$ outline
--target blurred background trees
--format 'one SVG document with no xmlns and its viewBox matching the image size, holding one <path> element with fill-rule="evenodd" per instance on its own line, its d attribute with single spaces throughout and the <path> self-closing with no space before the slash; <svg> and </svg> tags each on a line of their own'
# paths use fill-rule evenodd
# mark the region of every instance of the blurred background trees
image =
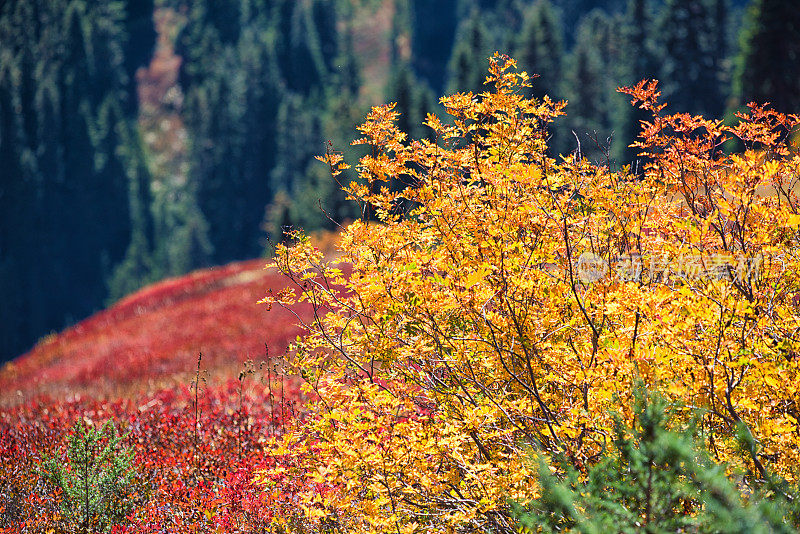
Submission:
<svg viewBox="0 0 800 534">
<path fill-rule="evenodd" d="M 0 355 L 8 358 L 27 348 L 37 337 L 93 312 L 107 297 L 106 279 L 124 254 L 132 235 L 131 184 L 145 178 L 140 174 L 144 169 L 131 146 L 136 142 L 134 85 L 128 82 L 137 62 L 150 56 L 154 32 L 144 21 L 152 19 L 152 9 L 129 9 L 121 2 L 89 2 L 66 0 L 4 2 L 0 8 L 0 232 Z"/>
<path fill-rule="evenodd" d="M 429 134 L 421 122 L 427 113 L 439 111 L 434 95 L 450 91 L 481 91 L 488 56 L 498 49 L 513 55 L 522 68 L 537 74 L 532 94 L 570 100 L 567 118 L 555 124 L 551 141 L 552 153 L 572 154 L 580 141 L 582 156 L 614 165 L 635 164 L 636 154 L 628 148 L 641 118 L 615 89 L 645 77 L 660 77 L 670 109 L 720 117 L 750 100 L 771 101 L 779 111 L 800 112 L 800 15 L 791 2 L 776 0 L 444 0 L 438 2 L 385 0 L 176 0 L 91 2 L 87 0 L 6 0 L 0 6 L 0 362 L 22 353 L 42 336 L 78 320 L 151 281 L 193 269 L 265 254 L 268 239 L 280 239 L 282 226 L 301 225 L 310 230 L 328 228 L 357 215 L 314 156 L 325 151 L 328 140 L 352 162 L 359 153 L 348 144 L 368 107 L 389 100 L 398 101 L 402 129 L 415 138 Z"/>
<path fill-rule="evenodd" d="M 788 113 L 797 113 L 800 108 L 800 78 L 797 74 L 800 63 L 800 10 L 790 2 L 779 0 L 754 0 L 747 10 L 744 25 L 739 35 L 739 52 L 736 58 L 734 85 L 734 94 L 740 102 L 771 102 L 776 110 Z"/>
</svg>

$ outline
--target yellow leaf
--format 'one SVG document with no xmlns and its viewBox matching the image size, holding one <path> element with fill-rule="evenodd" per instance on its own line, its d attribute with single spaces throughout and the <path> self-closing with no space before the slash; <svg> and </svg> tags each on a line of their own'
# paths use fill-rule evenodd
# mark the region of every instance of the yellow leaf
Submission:
<svg viewBox="0 0 800 534">
<path fill-rule="evenodd" d="M 479 266 L 478 270 L 477 270 L 468 276 L 465 281 L 465 287 L 468 289 L 473 287 L 484 280 L 491 271 L 491 268 L 488 264 L 484 263 Z"/>
</svg>

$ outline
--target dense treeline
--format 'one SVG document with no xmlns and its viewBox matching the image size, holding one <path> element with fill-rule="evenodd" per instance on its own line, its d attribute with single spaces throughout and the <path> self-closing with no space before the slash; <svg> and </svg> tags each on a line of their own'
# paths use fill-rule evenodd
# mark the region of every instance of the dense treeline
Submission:
<svg viewBox="0 0 800 534">
<path fill-rule="evenodd" d="M 0 215 L 0 356 L 13 356 L 32 343 L 36 337 L 95 311 L 107 295 L 105 278 L 124 253 L 131 234 L 130 189 L 141 177 L 142 166 L 130 149 L 134 145 L 136 133 L 130 118 L 135 109 L 129 81 L 138 62 L 148 57 L 153 28 L 140 22 L 149 20 L 147 2 L 130 2 L 131 10 L 121 2 L 89 2 L 70 0 L 2 2 L 0 10 Z"/>
<path fill-rule="evenodd" d="M 538 74 L 532 94 L 570 100 L 568 118 L 552 130 L 554 150 L 620 165 L 635 162 L 628 147 L 640 119 L 615 88 L 645 77 L 660 77 L 671 109 L 722 117 L 750 99 L 771 100 L 782 112 L 800 110 L 798 11 L 780 0 L 605 0 L 455 0 L 402 2 L 389 0 L 182 0 L 91 2 L 84 0 L 12 0 L 0 4 L 0 316 L 0 360 L 17 355 L 44 334 L 83 317 L 145 283 L 194 268 L 260 255 L 268 238 L 278 238 L 284 225 L 331 229 L 337 221 L 357 216 L 314 156 L 325 151 L 327 141 L 347 152 L 356 125 L 370 106 L 388 99 L 397 101 L 403 130 L 417 138 L 427 133 L 420 124 L 427 113 L 439 110 L 433 94 L 461 90 L 481 91 L 487 57 L 495 50 L 508 51 L 527 70 Z M 140 87 L 161 66 L 174 59 L 175 76 L 149 101 Z"/>
</svg>

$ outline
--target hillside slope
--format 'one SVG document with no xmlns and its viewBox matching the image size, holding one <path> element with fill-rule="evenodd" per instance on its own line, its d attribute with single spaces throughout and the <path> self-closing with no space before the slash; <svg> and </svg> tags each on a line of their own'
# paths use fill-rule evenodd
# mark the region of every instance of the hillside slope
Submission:
<svg viewBox="0 0 800 534">
<path fill-rule="evenodd" d="M 236 377 L 245 360 L 262 360 L 282 354 L 290 341 L 300 332 L 297 319 L 291 312 L 276 307 L 269 311 L 257 302 L 270 289 L 277 290 L 287 283 L 276 270 L 264 268 L 265 260 L 252 260 L 195 272 L 182 277 L 163 281 L 145 288 L 59 334 L 46 337 L 31 351 L 0 369 L 0 404 L 16 403 L 40 394 L 62 397 L 81 395 L 115 396 L 145 392 L 177 384 L 188 384 L 196 370 L 198 355 L 202 352 L 202 368 L 208 372 L 208 381 L 222 381 Z"/>
</svg>

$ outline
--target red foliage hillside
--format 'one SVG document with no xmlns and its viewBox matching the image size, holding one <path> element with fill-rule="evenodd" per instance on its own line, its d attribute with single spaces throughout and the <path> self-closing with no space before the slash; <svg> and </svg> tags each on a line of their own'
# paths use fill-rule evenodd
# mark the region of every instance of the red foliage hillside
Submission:
<svg viewBox="0 0 800 534">
<path fill-rule="evenodd" d="M 271 356 L 279 356 L 300 332 L 297 318 L 287 310 L 277 308 L 267 311 L 266 306 L 257 303 L 269 289 L 278 290 L 288 282 L 276 270 L 264 270 L 265 260 L 253 260 L 191 273 L 183 277 L 164 281 L 146 288 L 59 334 L 44 339 L 33 350 L 0 369 L 0 404 L 17 403 L 42 392 L 59 398 L 76 394 L 115 396 L 167 387 L 177 383 L 188 384 L 195 369 L 198 354 L 202 352 L 203 369 L 208 370 L 210 379 L 222 381 L 236 376 L 244 361 L 265 359 L 267 347 Z"/>
<path fill-rule="evenodd" d="M 185 386 L 124 399 L 97 400 L 86 398 L 59 401 L 42 397 L 0 411 L 0 533 L 78 532 L 63 515 L 65 495 L 42 475 L 42 464 L 47 457 L 68 463 L 66 451 L 76 423 L 100 427 L 105 421 L 112 421 L 124 437 L 122 445 L 133 452 L 134 481 L 128 489 L 134 506 L 125 520 L 111 530 L 118 534 L 150 534 L 156 532 L 188 532 L 227 533 L 264 531 L 275 509 L 272 501 L 284 499 L 284 492 L 266 494 L 252 479 L 258 469 L 282 464 L 291 469 L 291 463 L 270 451 L 270 438 L 282 433 L 295 416 L 300 393 L 291 381 L 281 382 L 272 377 L 254 376 L 241 381 L 232 380 L 213 388 L 200 387 L 198 392 Z M 291 497 L 296 482 L 288 477 L 275 479 L 275 485 Z"/>
<path fill-rule="evenodd" d="M 274 269 L 264 270 L 265 260 L 253 260 L 200 271 L 149 286 L 59 334 L 42 340 L 32 351 L 0 369 L 0 533 L 62 532 L 71 524 L 63 513 L 66 495 L 41 473 L 44 458 L 56 458 L 66 464 L 68 443 L 78 424 L 99 425 L 111 420 L 125 437 L 123 445 L 133 452 L 134 479 L 127 491 L 133 505 L 125 520 L 112 532 L 134 534 L 157 532 L 248 532 L 264 530 L 281 502 L 291 502 L 299 481 L 294 477 L 275 478 L 273 491 L 267 494 L 253 480 L 254 473 L 265 466 L 293 465 L 271 449 L 270 439 L 284 432 L 288 423 L 301 415 L 304 399 L 296 379 L 284 376 L 273 364 L 300 331 L 299 320 L 309 320 L 311 309 L 293 308 L 299 317 L 282 308 L 257 304 L 268 291 L 278 292 L 290 281 Z M 265 360 L 269 355 L 269 366 L 245 365 L 246 360 Z M 198 373 L 198 354 L 202 352 L 202 373 Z"/>
</svg>

